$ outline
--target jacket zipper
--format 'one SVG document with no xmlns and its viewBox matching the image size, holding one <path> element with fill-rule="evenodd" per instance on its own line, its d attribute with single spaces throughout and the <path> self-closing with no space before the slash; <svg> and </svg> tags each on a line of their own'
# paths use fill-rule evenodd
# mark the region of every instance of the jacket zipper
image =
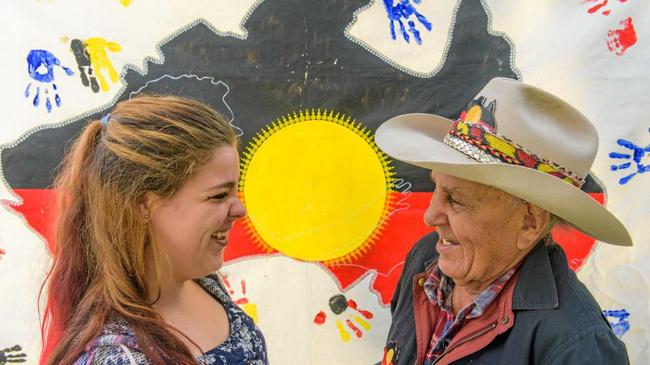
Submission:
<svg viewBox="0 0 650 365">
<path fill-rule="evenodd" d="M 447 348 L 432 364 L 436 364 L 440 360 L 447 354 L 452 350 L 460 346 L 481 336 L 494 329 L 497 325 L 497 321 L 495 320 L 488 326 L 476 331 L 470 335 L 462 339 L 456 343 L 452 346 Z"/>
</svg>

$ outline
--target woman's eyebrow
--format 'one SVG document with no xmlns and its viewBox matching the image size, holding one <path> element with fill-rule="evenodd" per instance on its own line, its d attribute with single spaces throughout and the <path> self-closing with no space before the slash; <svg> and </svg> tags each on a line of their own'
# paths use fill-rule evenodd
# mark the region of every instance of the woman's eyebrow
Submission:
<svg viewBox="0 0 650 365">
<path fill-rule="evenodd" d="M 220 184 L 213 186 L 209 188 L 205 189 L 205 191 L 211 191 L 223 189 L 231 189 L 237 185 L 237 183 L 233 181 L 227 181 Z"/>
</svg>

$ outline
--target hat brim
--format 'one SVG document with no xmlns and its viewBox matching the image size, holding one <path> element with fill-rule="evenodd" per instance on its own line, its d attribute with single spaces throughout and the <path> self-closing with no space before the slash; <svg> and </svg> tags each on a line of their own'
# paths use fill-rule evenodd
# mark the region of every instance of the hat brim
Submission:
<svg viewBox="0 0 650 365">
<path fill-rule="evenodd" d="M 453 121 L 436 115 L 420 113 L 399 115 L 383 123 L 375 132 L 375 142 L 385 153 L 394 158 L 413 165 L 495 187 L 534 204 L 567 221 L 586 234 L 600 241 L 623 246 L 632 246 L 632 240 L 625 227 L 613 214 L 582 190 L 551 175 L 534 169 L 503 163 L 481 163 L 444 144 L 443 140 L 452 125 Z"/>
</svg>

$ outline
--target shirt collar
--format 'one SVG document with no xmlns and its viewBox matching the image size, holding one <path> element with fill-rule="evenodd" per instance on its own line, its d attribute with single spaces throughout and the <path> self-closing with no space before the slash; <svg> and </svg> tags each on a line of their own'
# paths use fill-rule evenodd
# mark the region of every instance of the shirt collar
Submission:
<svg viewBox="0 0 650 365">
<path fill-rule="evenodd" d="M 454 282 L 442 272 L 436 264 L 433 268 L 428 276 L 426 281 L 423 286 L 425 293 L 430 301 L 443 310 L 452 313 L 451 302 L 451 296 L 454 286 Z M 500 276 L 482 292 L 469 304 L 458 313 L 464 317 L 471 318 L 479 317 L 490 305 L 501 292 L 507 282 L 518 270 L 522 264 L 521 262 Z"/>
</svg>

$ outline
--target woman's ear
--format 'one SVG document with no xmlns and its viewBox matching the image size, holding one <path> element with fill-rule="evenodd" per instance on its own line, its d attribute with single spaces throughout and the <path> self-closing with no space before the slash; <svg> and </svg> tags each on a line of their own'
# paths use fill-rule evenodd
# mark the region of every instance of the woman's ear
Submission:
<svg viewBox="0 0 650 365">
<path fill-rule="evenodd" d="M 138 200 L 138 204 L 141 215 L 145 222 L 145 223 L 149 223 L 151 213 L 153 210 L 154 205 L 159 199 L 155 193 L 151 192 L 145 192 Z"/>
<path fill-rule="evenodd" d="M 525 202 L 526 205 L 524 215 L 522 227 L 517 240 L 517 247 L 521 250 L 527 250 L 536 244 L 545 230 L 550 220 L 550 213 L 543 209 L 529 202 Z"/>
</svg>

